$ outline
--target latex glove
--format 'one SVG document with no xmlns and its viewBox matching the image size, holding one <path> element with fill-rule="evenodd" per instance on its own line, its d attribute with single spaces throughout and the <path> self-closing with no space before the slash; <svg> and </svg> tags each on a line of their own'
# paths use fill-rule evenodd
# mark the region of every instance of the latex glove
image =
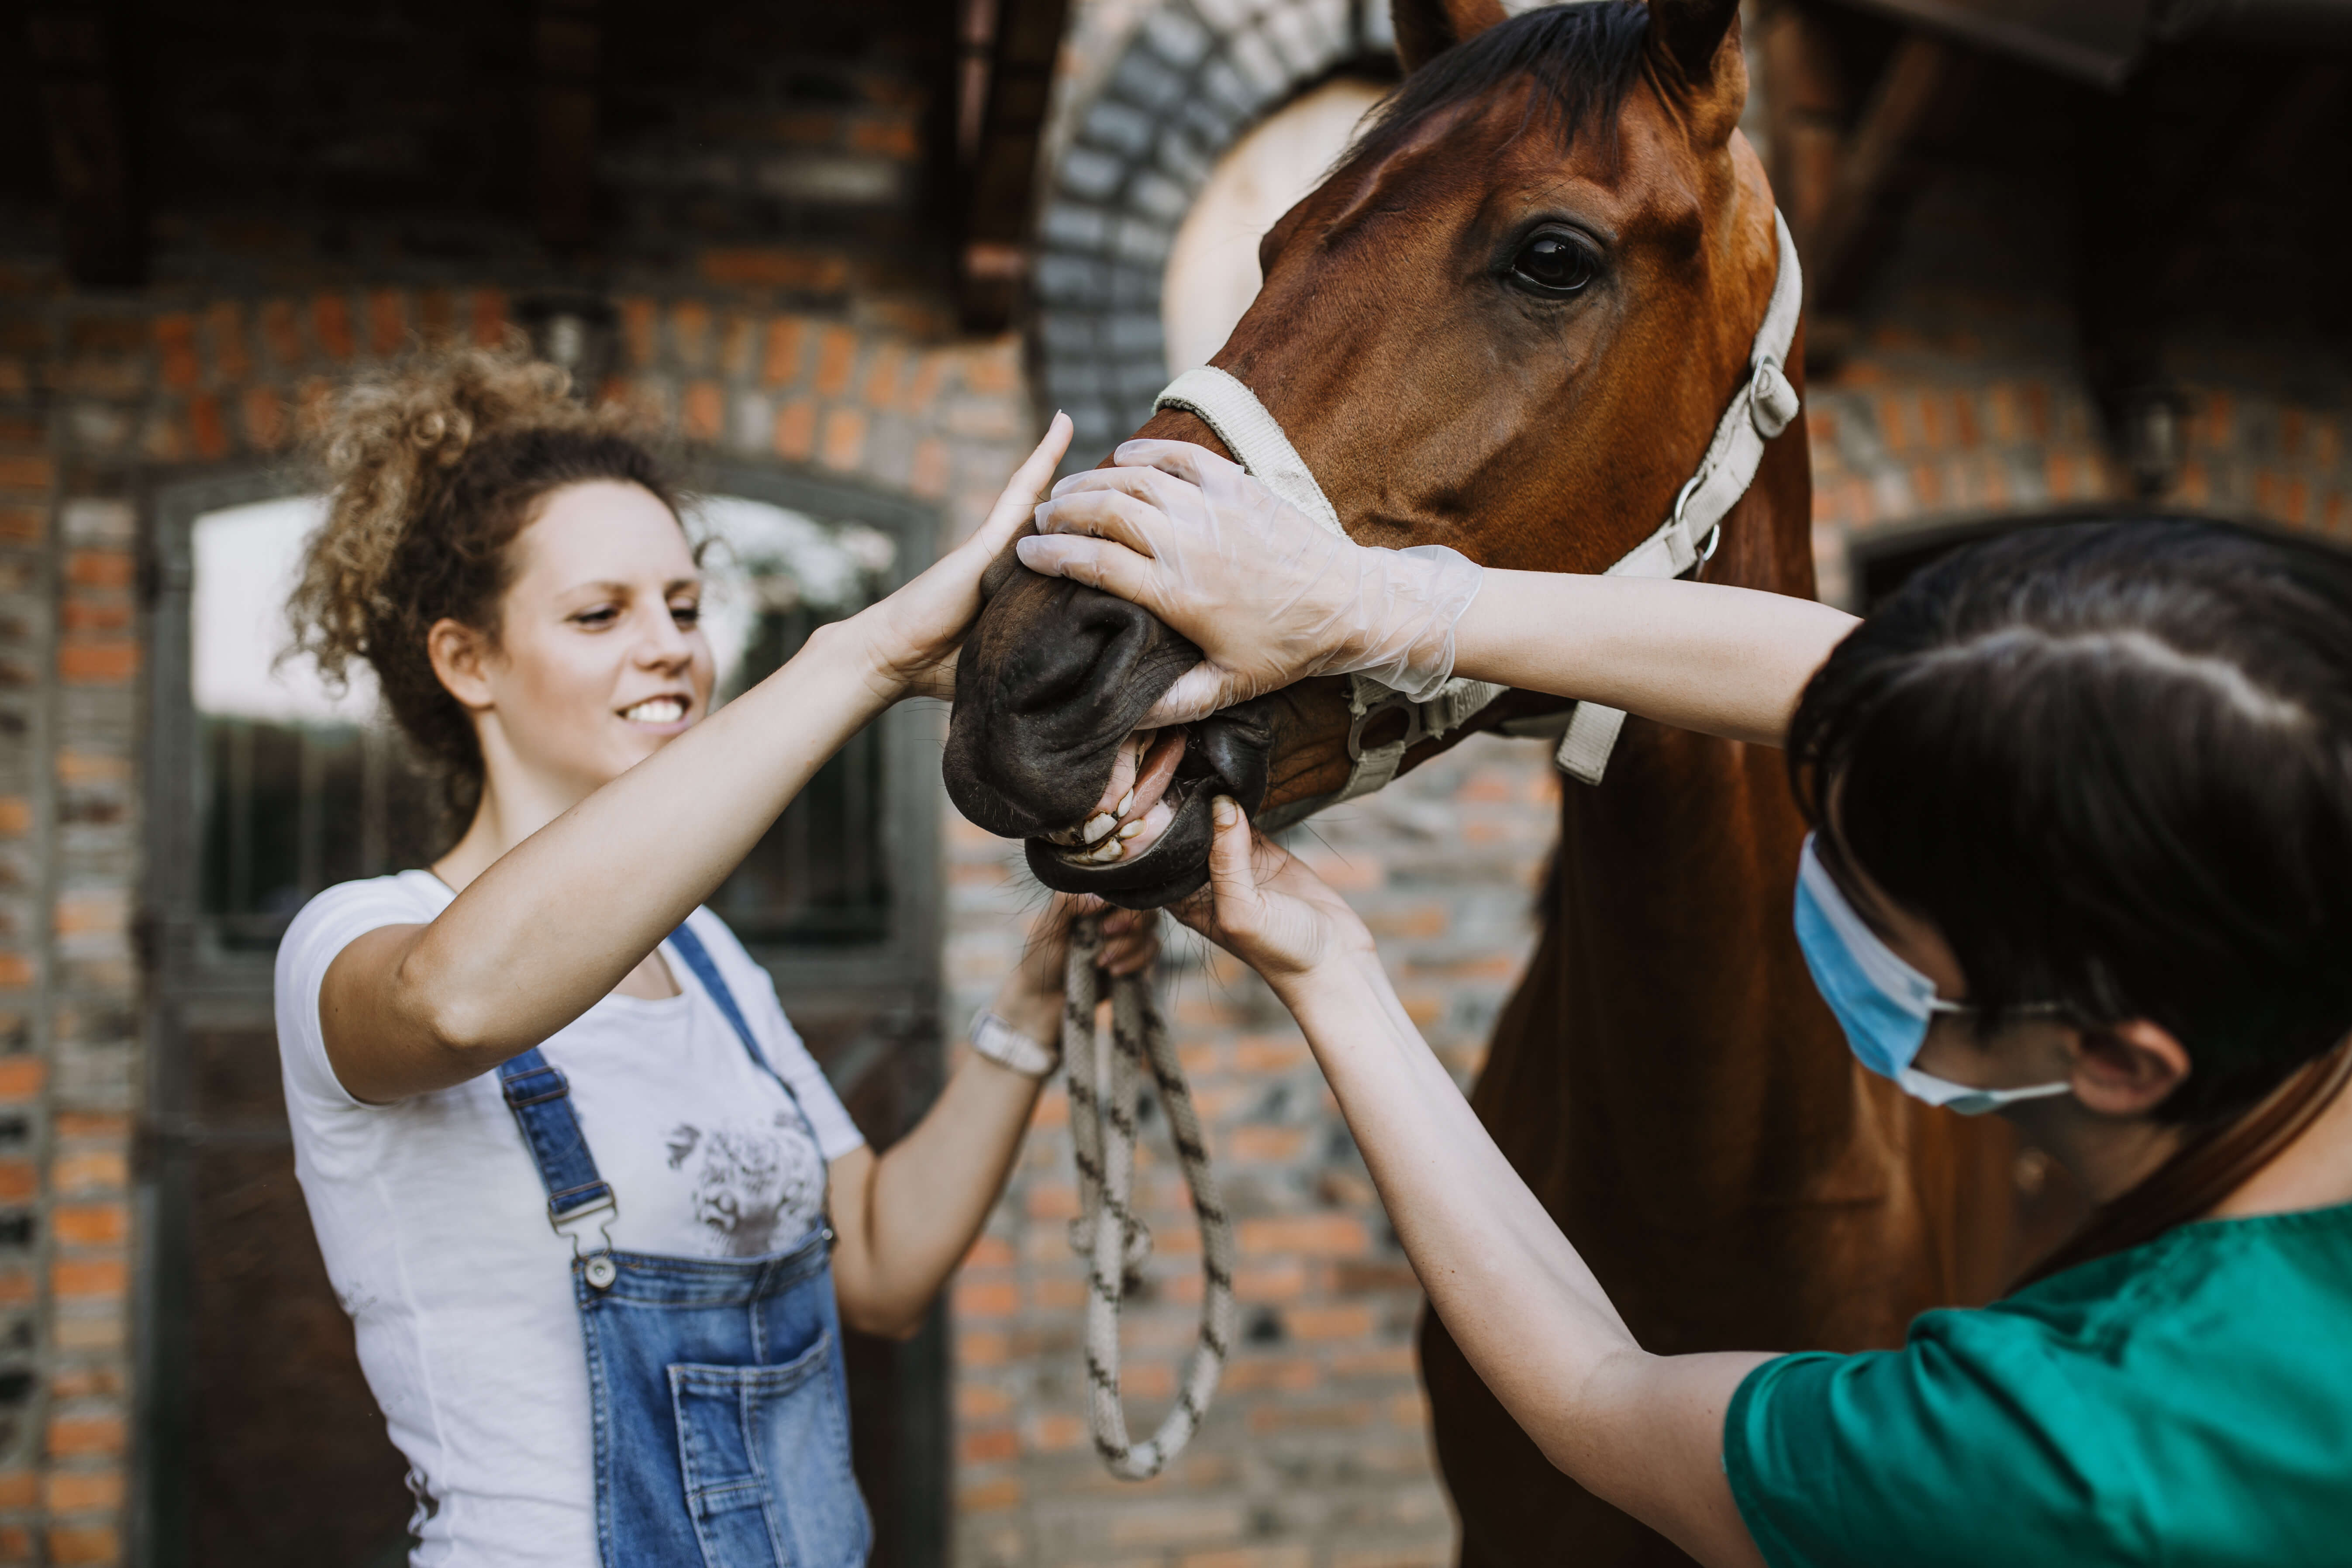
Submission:
<svg viewBox="0 0 2352 1568">
<path fill-rule="evenodd" d="M 1451 548 L 1422 545 L 1401 552 L 1359 545 L 1329 531 L 1236 466 L 1191 443 L 1135 439 L 1116 449 L 1117 468 L 1084 472 L 1061 480 L 1035 513 L 1038 533 L 1015 544 L 1020 559 L 1033 570 L 1096 586 L 1142 606 L 1201 647 L 1205 660 L 1177 681 L 1140 722 L 1143 728 L 1183 722 L 1310 676 L 1360 671 L 1421 701 L 1434 696 L 1452 673 L 1454 626 L 1478 592 L 1482 569 Z"/>
</svg>

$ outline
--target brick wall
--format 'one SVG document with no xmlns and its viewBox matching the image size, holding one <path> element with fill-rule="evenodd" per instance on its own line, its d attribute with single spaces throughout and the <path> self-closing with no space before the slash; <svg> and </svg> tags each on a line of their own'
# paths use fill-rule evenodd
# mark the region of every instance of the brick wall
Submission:
<svg viewBox="0 0 2352 1568">
<path fill-rule="evenodd" d="M 1092 1451 L 1081 1367 L 1085 1274 L 1066 1229 L 1077 1208 L 1063 1089 L 1051 1088 L 1009 1193 L 957 1282 L 957 1561 L 965 1568 L 1040 1564 L 1157 1564 L 1188 1568 L 1414 1568 L 1452 1563 L 1454 1523 L 1433 1467 L 1412 1342 L 1423 1299 L 1333 1101 L 1293 1024 L 1256 977 L 1185 932 L 1172 931 L 1162 996 L 1237 1230 L 1242 1336 L 1205 1426 L 1171 1472 L 1145 1484 L 1113 1480 Z M 1293 845 L 1366 916 L 1409 1012 L 1465 1082 L 1530 944 L 1533 888 L 1556 830 L 1558 788 L 1540 744 L 1477 737 L 1377 796 L 1321 816 Z M 1124 1373 L 1131 1428 L 1149 1432 L 1167 1411 L 1199 1320 L 1199 1244 L 1160 1116 L 1145 1121 L 1137 1188 L 1155 1241 L 1145 1299 L 1126 1314 Z M 950 832 L 950 1017 L 980 1005 L 1017 951 L 1025 916 L 1041 900 L 1015 850 L 958 821 Z"/>
</svg>

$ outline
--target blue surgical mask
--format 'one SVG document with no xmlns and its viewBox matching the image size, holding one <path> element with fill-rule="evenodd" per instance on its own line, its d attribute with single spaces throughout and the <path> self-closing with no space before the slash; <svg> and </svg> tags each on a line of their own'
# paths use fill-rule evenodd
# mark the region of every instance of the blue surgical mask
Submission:
<svg viewBox="0 0 2352 1568">
<path fill-rule="evenodd" d="M 1817 986 L 1844 1030 L 1854 1056 L 1870 1070 L 1893 1080 L 1913 1098 L 1967 1115 L 1977 1115 L 2015 1101 L 2067 1093 L 2072 1085 L 2063 1081 L 2010 1089 L 1978 1089 L 1937 1078 L 1912 1066 L 1935 1015 L 1968 1013 L 1968 1006 L 1937 997 L 1933 981 L 1894 952 L 1859 916 L 1817 857 L 1814 836 L 1809 835 L 1802 847 L 1793 914 L 1799 944 Z"/>
</svg>

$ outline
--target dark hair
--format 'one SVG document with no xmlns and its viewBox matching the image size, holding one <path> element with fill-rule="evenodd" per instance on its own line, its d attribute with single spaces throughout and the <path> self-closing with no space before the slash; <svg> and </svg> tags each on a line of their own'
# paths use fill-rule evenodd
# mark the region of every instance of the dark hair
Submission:
<svg viewBox="0 0 2352 1568">
<path fill-rule="evenodd" d="M 1426 119 L 1463 104 L 1485 100 L 1519 78 L 1532 80 L 1528 115 L 1544 119 L 1560 151 L 1566 152 L 1587 119 L 1596 119 L 1613 131 L 1617 112 L 1641 68 L 1651 10 L 1642 0 L 1599 0 L 1595 3 L 1544 6 L 1498 23 L 1444 50 L 1412 71 L 1381 109 L 1353 158 L 1389 152 Z"/>
<path fill-rule="evenodd" d="M 434 624 L 446 617 L 497 636 L 499 603 L 512 578 L 509 546 L 547 494 L 572 484 L 608 479 L 640 486 L 677 511 L 677 490 L 662 462 L 627 430 L 625 415 L 575 405 L 563 373 L 511 346 L 496 352 L 470 348 L 430 352 L 387 374 L 353 383 L 339 399 L 319 432 L 317 454 L 331 494 L 327 520 L 308 545 L 301 577 L 289 606 L 297 652 L 310 655 L 331 683 L 341 683 L 353 661 L 364 661 L 376 674 L 385 706 L 423 762 L 440 774 L 448 812 L 461 831 L 478 805 L 484 765 L 471 719 L 432 669 L 425 639 Z"/>
<path fill-rule="evenodd" d="M 2321 544 L 2211 521 L 2148 519 L 2022 531 L 1958 551 L 1922 571 L 1841 644 L 1806 688 L 1789 734 L 1790 773 L 1807 816 L 1895 900 L 1933 921 L 1955 953 L 1989 1031 L 2020 1004 L 2053 1002 L 2088 1026 L 2145 1017 L 2183 1041 L 2193 1072 L 2156 1113 L 2168 1121 L 2212 1121 L 2254 1102 L 2352 1030 L 2352 559 Z"/>
</svg>

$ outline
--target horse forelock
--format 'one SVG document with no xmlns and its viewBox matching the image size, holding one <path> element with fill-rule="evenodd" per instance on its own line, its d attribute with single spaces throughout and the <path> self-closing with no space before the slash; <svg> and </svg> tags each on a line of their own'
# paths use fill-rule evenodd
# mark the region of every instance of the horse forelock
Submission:
<svg viewBox="0 0 2352 1568">
<path fill-rule="evenodd" d="M 1643 0 L 1592 0 L 1533 10 L 1476 34 L 1422 64 L 1377 110 L 1371 125 L 1341 163 L 1383 159 L 1413 139 L 1424 126 L 1459 108 L 1486 105 L 1518 82 L 1528 83 L 1522 132 L 1540 129 L 1564 154 L 1589 122 L 1612 140 L 1622 102 L 1642 75 L 1651 13 Z"/>
</svg>

